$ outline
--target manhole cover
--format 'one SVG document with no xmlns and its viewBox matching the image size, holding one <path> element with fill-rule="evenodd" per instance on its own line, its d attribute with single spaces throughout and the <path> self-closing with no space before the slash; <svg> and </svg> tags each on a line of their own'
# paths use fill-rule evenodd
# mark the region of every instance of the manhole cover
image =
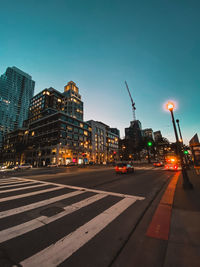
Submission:
<svg viewBox="0 0 200 267">
<path fill-rule="evenodd" d="M 54 215 L 64 211 L 64 209 L 60 207 L 51 207 L 47 208 L 41 211 L 40 214 L 45 216 L 50 217 Z"/>
</svg>

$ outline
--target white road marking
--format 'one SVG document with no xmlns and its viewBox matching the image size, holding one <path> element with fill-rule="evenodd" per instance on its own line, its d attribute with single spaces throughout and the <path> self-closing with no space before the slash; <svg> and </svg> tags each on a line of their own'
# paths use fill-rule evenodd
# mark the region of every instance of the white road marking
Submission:
<svg viewBox="0 0 200 267">
<path fill-rule="evenodd" d="M 11 239 L 31 231 L 50 223 L 61 218 L 78 210 L 99 200 L 106 197 L 108 195 L 98 194 L 73 204 L 69 206 L 64 207 L 65 211 L 59 213 L 53 216 L 49 217 L 49 218 L 45 216 L 41 216 L 37 218 L 24 223 L 4 230 L 0 231 L 0 242 L 4 242 Z"/>
<path fill-rule="evenodd" d="M 8 181 L 13 181 L 19 179 L 14 177 L 12 178 L 8 178 L 0 179 L 0 184 Z"/>
<path fill-rule="evenodd" d="M 86 191 L 87 192 L 100 193 L 109 195 L 114 196 L 125 198 L 130 198 L 138 200 L 143 200 L 146 198 L 137 196 L 130 195 L 119 193 L 112 192 L 99 190 L 92 189 L 81 187 L 67 185 L 61 184 L 51 182 L 47 182 L 39 181 L 42 183 L 46 184 L 53 185 L 65 188 L 69 188 L 70 189 Z M 28 181 L 35 181 L 37 180 L 27 179 L 23 178 L 23 180 Z"/>
<path fill-rule="evenodd" d="M 41 184 L 37 185 L 29 186 L 17 188 L 12 189 L 4 190 L 1 191 L 0 189 L 0 194 L 3 193 L 17 191 L 27 189 L 35 188 L 39 187 L 43 187 L 46 185 L 44 184 Z M 47 184 L 46 186 L 48 186 Z"/>
<path fill-rule="evenodd" d="M 19 195 L 13 196 L 2 198 L 1 197 L 0 202 L 4 202 L 16 199 L 18 199 L 31 196 L 40 194 L 53 191 L 64 189 L 61 187 L 56 187 L 58 188 L 53 188 L 42 190 L 40 190 L 35 192 L 27 193 Z"/>
<path fill-rule="evenodd" d="M 73 232 L 61 239 L 54 244 L 26 259 L 19 263 L 24 267 L 33 267 L 37 266 L 44 267 L 48 266 L 49 267 L 54 267 L 59 265 L 90 240 L 121 214 L 124 211 L 135 202 L 135 199 L 125 198 L 109 208 L 82 226 L 77 229 Z"/>
<path fill-rule="evenodd" d="M 3 218 L 13 215 L 15 215 L 26 211 L 40 207 L 54 203 L 58 201 L 66 199 L 86 192 L 82 191 L 74 191 L 63 195 L 51 198 L 34 203 L 24 206 L 23 206 L 16 208 L 0 212 L 0 219 Z"/>
<path fill-rule="evenodd" d="M 5 186 L 6 184 L 9 185 L 13 185 L 19 183 L 23 183 L 24 184 L 28 182 L 26 181 L 15 181 L 7 182 L 9 181 L 2 183 L 1 182 L 0 188 L 2 188 L 1 184 L 2 185 Z"/>
<path fill-rule="evenodd" d="M 0 189 L 4 188 L 17 187 L 23 185 L 28 185 L 38 183 L 40 182 L 34 181 L 36 182 L 29 181 L 31 182 L 28 182 L 24 183 L 26 182 L 15 184 L 16 185 L 11 184 L 13 185 L 0 186 Z"/>
</svg>

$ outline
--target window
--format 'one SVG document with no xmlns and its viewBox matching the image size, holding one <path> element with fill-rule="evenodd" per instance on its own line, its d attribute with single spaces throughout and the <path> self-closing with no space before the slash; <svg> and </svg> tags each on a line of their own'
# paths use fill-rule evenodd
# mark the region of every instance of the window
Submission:
<svg viewBox="0 0 200 267">
<path fill-rule="evenodd" d="M 72 133 L 67 133 L 67 137 L 68 139 L 72 139 Z"/>
<path fill-rule="evenodd" d="M 68 125 L 67 128 L 67 130 L 71 132 L 72 130 L 73 132 L 73 127 Z"/>
</svg>

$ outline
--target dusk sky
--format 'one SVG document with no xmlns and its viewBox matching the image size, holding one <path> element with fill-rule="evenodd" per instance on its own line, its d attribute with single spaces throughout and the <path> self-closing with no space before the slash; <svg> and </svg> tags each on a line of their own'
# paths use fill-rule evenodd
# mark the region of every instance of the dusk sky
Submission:
<svg viewBox="0 0 200 267">
<path fill-rule="evenodd" d="M 7 67 L 15 66 L 31 75 L 36 84 L 35 95 L 45 88 L 52 87 L 62 92 L 65 84 L 72 80 L 77 84 L 84 103 L 84 120 L 96 120 L 101 121 L 110 126 L 120 129 L 121 138 L 124 136 L 124 128 L 129 126 L 132 119 L 132 112 L 131 103 L 124 83 L 126 79 L 136 105 L 136 118 L 141 121 L 143 129 L 152 127 L 153 131 L 161 130 L 162 134 L 171 141 L 175 140 L 169 112 L 164 111 L 163 106 L 167 100 L 175 100 L 178 106 L 175 112 L 175 118 L 180 120 L 184 142 L 188 143 L 195 133 L 200 134 L 200 15 L 200 0 L 194 0 L 98 0 L 9 0 L 5 1 L 0 0 L 0 74 L 4 73 Z"/>
</svg>

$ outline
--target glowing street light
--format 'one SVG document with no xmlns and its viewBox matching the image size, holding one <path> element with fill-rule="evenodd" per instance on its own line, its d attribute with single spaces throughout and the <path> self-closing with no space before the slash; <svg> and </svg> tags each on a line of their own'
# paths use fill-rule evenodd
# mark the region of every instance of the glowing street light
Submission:
<svg viewBox="0 0 200 267">
<path fill-rule="evenodd" d="M 181 146 L 179 140 L 177 131 L 175 123 L 173 111 L 175 107 L 175 104 L 172 102 L 168 102 L 166 105 L 167 109 L 170 111 L 175 135 L 178 153 L 181 161 L 181 165 L 183 180 L 183 188 L 186 189 L 193 189 L 193 185 L 190 183 L 189 178 L 187 174 L 187 172 L 185 168 L 185 164 L 184 164 L 182 155 Z"/>
<path fill-rule="evenodd" d="M 175 106 L 173 102 L 168 102 L 166 105 L 166 106 L 169 111 L 173 111 L 173 110 Z"/>
</svg>

